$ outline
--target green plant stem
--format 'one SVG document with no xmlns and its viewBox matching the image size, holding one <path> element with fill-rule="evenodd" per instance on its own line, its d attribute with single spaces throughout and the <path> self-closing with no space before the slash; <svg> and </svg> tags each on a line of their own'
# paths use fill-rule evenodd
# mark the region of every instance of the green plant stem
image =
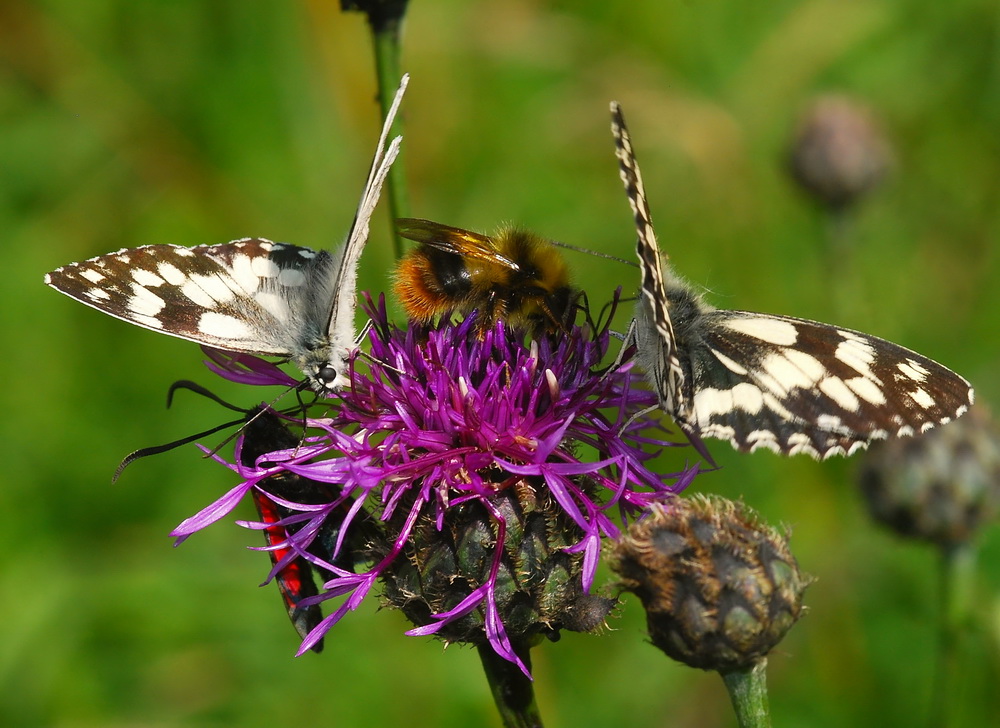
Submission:
<svg viewBox="0 0 1000 728">
<path fill-rule="evenodd" d="M 932 691 L 928 725 L 934 728 L 943 728 L 949 724 L 949 699 L 954 693 L 957 670 L 956 650 L 958 638 L 970 604 L 976 557 L 975 549 L 967 543 L 941 548 L 941 579 L 940 590 L 938 652 L 935 678 Z"/>
<path fill-rule="evenodd" d="M 535 701 L 532 682 L 515 664 L 503 658 L 494 651 L 491 645 L 487 643 L 478 646 L 479 655 L 497 707 L 506 728 L 542 728 L 543 724 Z M 529 647 L 524 643 L 514 643 L 515 652 L 530 671 L 530 660 Z"/>
<path fill-rule="evenodd" d="M 766 682 L 766 658 L 761 660 L 751 667 L 743 670 L 735 670 L 721 674 L 728 691 L 741 728 L 767 728 L 771 727 Z"/>
<path fill-rule="evenodd" d="M 387 113 L 402 75 L 400 66 L 401 46 L 401 28 L 407 4 L 406 0 L 383 1 L 374 3 L 379 8 L 367 11 L 369 22 L 372 32 L 379 98 L 383 116 Z M 409 207 L 402 151 L 387 175 L 386 193 L 390 214 L 391 235 L 396 259 L 403 256 L 403 242 L 396 230 L 395 220 L 400 217 L 409 217 Z M 390 134 L 390 139 L 402 133 L 402 112 L 394 121 Z"/>
</svg>

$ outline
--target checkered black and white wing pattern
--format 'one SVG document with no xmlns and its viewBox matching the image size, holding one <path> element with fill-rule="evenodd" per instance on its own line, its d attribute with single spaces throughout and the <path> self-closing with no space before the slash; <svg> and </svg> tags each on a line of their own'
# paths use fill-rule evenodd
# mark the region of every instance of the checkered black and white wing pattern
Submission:
<svg viewBox="0 0 1000 728">
<path fill-rule="evenodd" d="M 807 320 L 740 311 L 710 310 L 697 317 L 697 329 L 684 331 L 685 368 L 690 372 L 690 407 L 680 415 L 701 435 L 728 440 L 738 449 L 749 452 L 761 447 L 785 454 L 805 453 L 820 459 L 836 454 L 851 455 L 874 440 L 917 434 L 961 416 L 973 402 L 973 390 L 966 380 L 940 364 L 896 344 L 867 334 Z"/>
<path fill-rule="evenodd" d="M 310 293 L 332 274 L 333 260 L 329 253 L 252 238 L 227 243 L 190 248 L 171 245 L 153 245 L 123 250 L 59 268 L 45 276 L 45 282 L 62 293 L 117 318 L 156 331 L 225 350 L 256 354 L 288 356 L 297 346 L 303 329 L 317 330 L 325 312 L 316 310 Z"/>
<path fill-rule="evenodd" d="M 66 295 L 106 313 L 139 326 L 228 351 L 280 356 L 290 359 L 303 371 L 313 389 L 321 393 L 339 389 L 347 384 L 348 359 L 356 346 L 354 324 L 358 262 L 368 237 L 370 220 L 388 171 L 399 152 L 400 138 L 385 142 L 409 79 L 404 76 L 384 123 L 378 145 L 355 218 L 345 244 L 334 254 L 252 237 L 223 244 L 188 248 L 172 245 L 153 245 L 119 251 L 62 267 L 46 275 L 45 282 Z"/>
<path fill-rule="evenodd" d="M 924 356 L 874 336 L 826 324 L 789 317 L 712 308 L 672 270 L 653 233 L 641 178 L 620 107 L 612 102 L 612 127 L 623 179 L 636 220 L 642 291 L 633 328 L 639 362 L 649 377 L 663 409 L 689 434 L 728 440 L 736 449 L 749 452 L 763 447 L 785 455 L 803 453 L 821 459 L 837 454 L 852 454 L 877 439 L 916 434 L 961 416 L 973 402 L 974 393 L 966 379 Z"/>
</svg>

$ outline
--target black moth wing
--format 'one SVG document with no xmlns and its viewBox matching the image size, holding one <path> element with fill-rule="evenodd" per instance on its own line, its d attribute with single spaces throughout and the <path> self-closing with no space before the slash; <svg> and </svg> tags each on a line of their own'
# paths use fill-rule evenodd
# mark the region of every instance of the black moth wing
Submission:
<svg viewBox="0 0 1000 728">
<path fill-rule="evenodd" d="M 294 555 L 290 547 L 280 547 L 297 529 L 293 526 L 272 525 L 264 530 L 265 543 L 274 549 L 269 552 L 273 566 L 283 564 L 274 577 L 292 624 L 303 639 L 323 620 L 320 605 L 301 606 L 301 600 L 318 595 L 312 565 L 306 557 Z M 294 514 L 290 509 L 268 497 L 269 493 L 286 500 L 312 504 L 327 502 L 333 498 L 330 487 L 285 470 L 260 481 L 261 489 L 251 489 L 253 499 L 262 523 L 274 524 Z M 249 411 L 240 452 L 240 460 L 246 467 L 253 467 L 259 458 L 269 452 L 297 447 L 299 440 L 275 413 L 257 409 Z M 322 651 L 323 643 L 322 638 L 310 648 L 316 652 Z"/>
<path fill-rule="evenodd" d="M 681 424 L 705 436 L 726 439 L 743 452 L 763 447 L 785 454 L 806 453 L 821 459 L 836 454 L 851 454 L 876 439 L 917 434 L 961 416 L 973 402 L 973 390 L 965 379 L 932 360 L 896 344 L 861 332 L 797 318 L 740 311 L 708 310 L 698 316 L 698 324 L 683 333 L 688 340 L 678 347 L 687 373 L 685 384 L 689 406 L 678 414 Z"/>
<path fill-rule="evenodd" d="M 175 245 L 152 245 L 120 251 L 64 266 L 46 275 L 45 282 L 62 293 L 110 315 L 151 330 L 225 350 L 266 355 L 290 356 L 298 348 L 305 333 L 323 329 L 327 306 L 318 307 L 312 297 L 329 287 L 318 283 L 329 279 L 333 261 L 329 253 L 251 237 L 227 243 L 189 248 Z"/>
</svg>

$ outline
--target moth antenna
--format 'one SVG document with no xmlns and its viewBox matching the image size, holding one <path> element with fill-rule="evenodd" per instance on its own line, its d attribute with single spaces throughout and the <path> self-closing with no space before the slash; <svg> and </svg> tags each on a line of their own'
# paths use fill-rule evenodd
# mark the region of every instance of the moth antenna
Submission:
<svg viewBox="0 0 1000 728">
<path fill-rule="evenodd" d="M 281 393 L 267 405 L 258 408 L 253 417 L 247 417 L 253 409 L 245 409 L 228 402 L 201 385 L 189 380 L 177 380 L 168 387 L 167 405 L 168 409 L 172 404 L 174 394 L 180 390 L 188 390 L 205 397 L 233 411 L 244 413 L 242 417 L 168 443 L 138 449 L 127 455 L 120 463 L 113 474 L 112 483 L 116 483 L 123 471 L 132 463 L 141 458 L 170 451 L 177 448 L 236 425 L 242 425 L 203 457 L 211 457 L 243 432 L 249 424 L 266 412 L 288 415 L 295 410 L 284 412 L 272 409 L 274 405 L 292 389 L 301 390 L 301 385 L 287 389 Z M 300 407 L 304 414 L 306 406 L 300 401 Z"/>
<path fill-rule="evenodd" d="M 172 405 L 173 397 L 176 391 L 182 389 L 194 392 L 221 405 L 222 406 L 233 411 L 242 412 L 247 411 L 224 400 L 219 396 L 205 387 L 197 383 L 190 380 L 178 380 L 171 384 L 168 390 L 166 406 L 169 409 Z"/>
<path fill-rule="evenodd" d="M 193 434 L 166 444 L 138 449 L 127 455 L 121 462 L 113 474 L 112 483 L 116 483 L 126 467 L 138 459 L 148 456 L 166 452 L 195 441 L 201 438 L 215 433 L 245 421 L 245 417 L 213 427 L 200 433 Z"/>
</svg>

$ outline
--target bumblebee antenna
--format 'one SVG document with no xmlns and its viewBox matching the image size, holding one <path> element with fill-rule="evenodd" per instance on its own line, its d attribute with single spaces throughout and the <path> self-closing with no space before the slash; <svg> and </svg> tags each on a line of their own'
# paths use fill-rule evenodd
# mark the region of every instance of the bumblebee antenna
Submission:
<svg viewBox="0 0 1000 728">
<path fill-rule="evenodd" d="M 582 247 L 558 241 L 553 240 L 549 241 L 555 246 L 566 249 L 571 250 L 576 252 L 610 260 L 629 266 L 638 268 L 639 264 L 632 260 Z"/>
</svg>

